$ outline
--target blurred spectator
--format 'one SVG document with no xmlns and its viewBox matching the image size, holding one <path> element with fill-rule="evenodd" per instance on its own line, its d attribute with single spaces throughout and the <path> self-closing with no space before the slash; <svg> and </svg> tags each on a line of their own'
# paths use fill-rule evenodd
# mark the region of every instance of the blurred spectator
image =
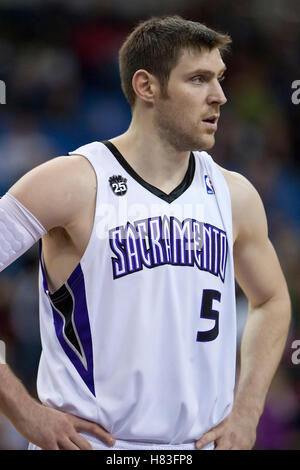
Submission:
<svg viewBox="0 0 300 470">
<path fill-rule="evenodd" d="M 299 429 L 296 428 L 296 419 L 299 414 L 299 403 L 295 391 L 291 385 L 289 377 L 283 368 L 280 368 L 276 375 L 270 388 L 264 411 L 259 424 L 257 432 L 257 438 L 256 449 L 261 450 L 287 450 L 291 448 L 295 450 L 300 450 Z"/>
<path fill-rule="evenodd" d="M 36 123 L 37 117 L 23 113 L 18 113 L 15 117 L 11 115 L 7 123 L 7 132 L 0 137 L 0 190 L 3 194 L 19 178 L 34 167 L 48 160 L 55 152 L 54 147 L 48 138 L 39 131 Z"/>
</svg>

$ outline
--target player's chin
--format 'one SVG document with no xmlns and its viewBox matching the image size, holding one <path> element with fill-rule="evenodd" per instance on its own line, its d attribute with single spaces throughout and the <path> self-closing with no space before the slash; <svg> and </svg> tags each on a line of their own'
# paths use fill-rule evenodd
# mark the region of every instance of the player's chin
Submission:
<svg viewBox="0 0 300 470">
<path fill-rule="evenodd" d="M 202 150 L 208 150 L 212 148 L 214 146 L 215 142 L 215 138 L 214 134 L 207 134 L 202 137 L 201 142 L 202 145 L 201 146 Z"/>
</svg>

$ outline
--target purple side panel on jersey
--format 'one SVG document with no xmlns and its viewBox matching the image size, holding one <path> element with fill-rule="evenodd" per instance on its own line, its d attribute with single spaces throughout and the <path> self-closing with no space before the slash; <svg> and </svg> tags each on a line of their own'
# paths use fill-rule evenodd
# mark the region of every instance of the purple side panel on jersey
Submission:
<svg viewBox="0 0 300 470">
<path fill-rule="evenodd" d="M 73 306 L 74 310 L 73 317 L 73 323 L 82 347 L 82 357 L 76 353 L 66 340 L 64 333 L 64 320 L 51 303 L 55 329 L 57 337 L 64 351 L 87 386 L 95 397 L 95 390 L 93 372 L 93 361 L 92 340 L 88 313 L 84 277 L 80 263 L 79 263 L 66 282 L 73 295 Z M 43 277 L 43 284 L 45 292 L 49 290 L 42 260 L 41 239 L 39 245 L 41 269 Z M 86 368 L 83 362 L 85 358 Z"/>
</svg>

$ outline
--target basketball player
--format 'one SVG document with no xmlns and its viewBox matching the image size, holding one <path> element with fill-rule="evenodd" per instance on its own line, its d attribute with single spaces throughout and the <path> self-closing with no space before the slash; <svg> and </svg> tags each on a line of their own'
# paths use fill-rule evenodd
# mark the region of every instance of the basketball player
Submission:
<svg viewBox="0 0 300 470">
<path fill-rule="evenodd" d="M 37 381 L 40 403 L 32 398 L 6 365 L 0 365 L 0 409 L 30 442 L 30 449 L 250 449 L 255 443 L 256 430 L 270 384 L 283 352 L 290 320 L 290 303 L 286 283 L 268 235 L 266 217 L 261 199 L 250 182 L 242 176 L 219 167 L 205 150 L 213 148 L 221 107 L 226 101 L 221 85 L 225 69 L 223 51 L 229 46 L 230 38 L 195 22 L 172 16 L 148 20 L 138 25 L 125 41 L 120 51 L 121 86 L 132 109 L 132 122 L 125 133 L 108 141 L 90 143 L 32 169 L 13 185 L 0 201 L 1 233 L 0 261 L 2 270 L 40 239 L 39 293 L 42 352 Z M 249 314 L 242 341 L 240 378 L 235 389 L 236 332 L 235 278 L 249 299 Z"/>
</svg>

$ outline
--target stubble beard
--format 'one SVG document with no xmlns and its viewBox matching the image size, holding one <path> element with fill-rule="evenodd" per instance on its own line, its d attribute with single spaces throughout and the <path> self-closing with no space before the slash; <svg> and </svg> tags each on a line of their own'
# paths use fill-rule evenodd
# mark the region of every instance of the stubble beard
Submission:
<svg viewBox="0 0 300 470">
<path fill-rule="evenodd" d="M 186 129 L 185 124 L 186 120 L 184 114 L 179 115 L 178 111 L 175 112 L 163 103 L 157 108 L 153 123 L 157 130 L 159 136 L 162 141 L 165 141 L 178 152 L 195 151 L 207 150 L 213 147 L 215 142 L 214 135 L 210 134 L 201 135 L 197 127 Z"/>
</svg>

